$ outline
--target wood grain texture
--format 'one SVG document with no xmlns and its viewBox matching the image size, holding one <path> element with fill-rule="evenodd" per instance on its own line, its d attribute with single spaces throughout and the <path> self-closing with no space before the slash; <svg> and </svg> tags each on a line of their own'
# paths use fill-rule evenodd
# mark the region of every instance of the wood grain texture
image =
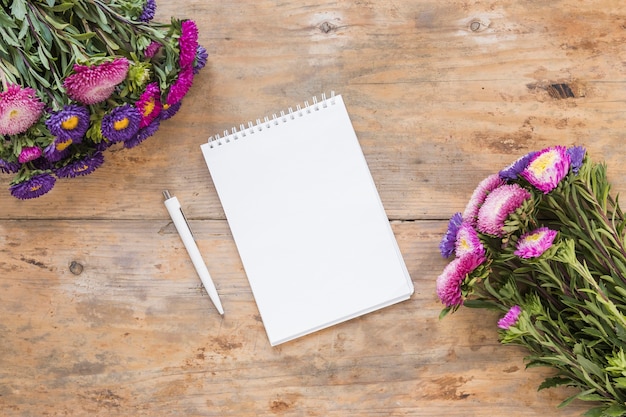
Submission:
<svg viewBox="0 0 626 417">
<path fill-rule="evenodd" d="M 535 391 L 549 369 L 524 370 L 522 349 L 498 345 L 494 315 L 464 309 L 440 322 L 433 282 L 445 264 L 436 251 L 450 215 L 463 209 L 477 182 L 529 151 L 555 144 L 584 145 L 594 160 L 606 160 L 615 192 L 626 192 L 626 165 L 622 163 L 626 88 L 626 5 L 619 1 L 432 1 L 242 1 L 183 0 L 175 2 L 158 1 L 157 20 L 168 20 L 170 16 L 194 18 L 211 58 L 184 102 L 183 109 L 143 145 L 127 151 L 115 146 L 105 154 L 106 164 L 87 178 L 60 180 L 50 194 L 32 201 L 17 201 L 8 195 L 9 176 L 0 176 L 0 414 L 10 416 L 346 416 L 542 416 L 576 416 L 586 409 L 585 404 L 555 409 L 570 392 L 565 390 Z M 269 346 L 222 210 L 198 146 L 211 135 L 331 91 L 342 94 L 417 290 L 411 300 L 275 348 Z M 214 276 L 227 312 L 220 319 L 205 295 L 163 205 L 161 190 L 167 188 L 180 198 Z M 571 92 L 562 97 L 559 85 L 567 85 Z"/>
</svg>

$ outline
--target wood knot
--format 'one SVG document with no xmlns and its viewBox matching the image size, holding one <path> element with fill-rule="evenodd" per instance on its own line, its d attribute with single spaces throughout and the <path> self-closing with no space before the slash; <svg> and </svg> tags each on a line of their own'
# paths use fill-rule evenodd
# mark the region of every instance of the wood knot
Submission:
<svg viewBox="0 0 626 417">
<path fill-rule="evenodd" d="M 72 261 L 69 266 L 69 269 L 72 274 L 76 275 L 80 275 L 83 271 L 84 268 L 82 264 L 76 261 Z"/>
<path fill-rule="evenodd" d="M 326 21 L 322 23 L 321 23 L 319 27 L 320 31 L 324 33 L 328 33 L 337 29 L 337 26 L 327 21 Z"/>
<path fill-rule="evenodd" d="M 472 32 L 476 32 L 480 30 L 482 25 L 480 21 L 477 21 L 475 20 L 470 23 L 469 27 Z"/>
</svg>

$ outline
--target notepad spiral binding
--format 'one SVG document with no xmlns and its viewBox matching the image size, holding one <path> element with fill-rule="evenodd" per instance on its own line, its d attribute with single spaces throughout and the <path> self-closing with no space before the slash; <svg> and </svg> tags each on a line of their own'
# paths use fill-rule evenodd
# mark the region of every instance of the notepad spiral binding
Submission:
<svg viewBox="0 0 626 417">
<path fill-rule="evenodd" d="M 290 106 L 287 111 L 280 111 L 280 116 L 275 113 L 270 118 L 266 116 L 262 119 L 256 119 L 256 124 L 249 120 L 247 128 L 244 124 L 240 124 L 239 128 L 233 127 L 230 132 L 226 129 L 223 133 L 223 137 L 218 134 L 214 136 L 209 137 L 208 143 L 210 148 L 222 145 L 231 141 L 246 137 L 264 129 L 269 129 L 273 126 L 279 125 L 304 116 L 310 113 L 335 104 L 335 92 L 331 91 L 330 98 L 327 98 L 325 93 L 321 93 L 321 101 L 319 101 L 315 95 L 312 99 L 313 103 L 311 104 L 307 101 L 304 102 L 304 106 L 297 105 L 295 110 Z"/>
</svg>

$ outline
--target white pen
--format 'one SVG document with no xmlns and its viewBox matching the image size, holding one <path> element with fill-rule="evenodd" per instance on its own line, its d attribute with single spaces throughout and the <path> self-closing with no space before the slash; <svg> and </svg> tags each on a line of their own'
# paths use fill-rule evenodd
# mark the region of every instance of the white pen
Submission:
<svg viewBox="0 0 626 417">
<path fill-rule="evenodd" d="M 167 189 L 162 192 L 165 198 L 164 203 L 170 215 L 197 272 L 211 300 L 221 315 L 223 315 L 224 311 L 220 301 L 218 293 L 206 265 L 203 260 L 188 223 L 185 217 L 180 204 L 177 198 L 170 195 Z"/>
</svg>

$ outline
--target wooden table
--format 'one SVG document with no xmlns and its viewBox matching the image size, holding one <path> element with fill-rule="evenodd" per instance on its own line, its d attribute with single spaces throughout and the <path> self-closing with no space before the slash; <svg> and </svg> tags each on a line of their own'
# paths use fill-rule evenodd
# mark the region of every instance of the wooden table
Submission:
<svg viewBox="0 0 626 417">
<path fill-rule="evenodd" d="M 523 154 L 556 144 L 585 146 L 593 160 L 606 160 L 615 192 L 626 192 L 626 167 L 623 150 L 626 89 L 626 8 L 621 1 L 402 1 L 186 1 L 158 2 L 157 20 L 166 21 L 172 16 L 194 18 L 210 58 L 179 113 L 146 142 L 134 150 L 108 149 L 104 166 L 86 178 L 59 181 L 51 193 L 33 201 L 19 201 L 9 196 L 7 174 L 0 178 L 0 414 L 8 416 L 342 416 L 579 416 L 588 406 L 578 402 L 565 409 L 555 408 L 571 391 L 560 389 L 536 392 L 549 369 L 524 370 L 524 350 L 498 344 L 494 314 L 464 309 L 440 322 L 434 283 L 445 264 L 436 248 L 452 214 L 463 209 L 477 182 Z M 212 134 L 331 91 L 342 94 L 416 288 L 411 300 L 274 348 L 269 345 L 227 223 L 199 147 Z M 219 290 L 227 314 L 220 318 L 206 295 L 162 202 L 162 189 L 169 189 L 180 198 Z"/>
</svg>

